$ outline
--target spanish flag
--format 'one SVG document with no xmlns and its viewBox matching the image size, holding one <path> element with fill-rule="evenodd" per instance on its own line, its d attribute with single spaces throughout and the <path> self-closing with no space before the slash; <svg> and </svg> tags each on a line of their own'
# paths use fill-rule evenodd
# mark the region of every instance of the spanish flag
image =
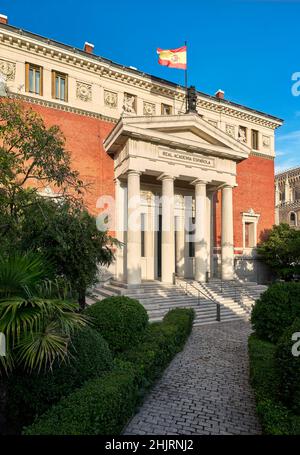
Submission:
<svg viewBox="0 0 300 455">
<path fill-rule="evenodd" d="M 171 68 L 187 69 L 187 46 L 182 46 L 182 47 L 175 49 L 164 50 L 159 48 L 157 49 L 157 53 L 159 56 L 158 62 L 160 65 L 167 66 Z"/>
</svg>

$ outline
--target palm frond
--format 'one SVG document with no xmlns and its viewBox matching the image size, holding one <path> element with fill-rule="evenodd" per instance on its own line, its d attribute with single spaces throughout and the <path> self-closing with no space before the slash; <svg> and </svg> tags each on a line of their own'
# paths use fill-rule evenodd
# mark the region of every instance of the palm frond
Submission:
<svg viewBox="0 0 300 455">
<path fill-rule="evenodd" d="M 24 369 L 31 371 L 36 370 L 40 372 L 42 368 L 47 369 L 51 369 L 55 360 L 62 361 L 65 359 L 68 352 L 68 346 L 70 339 L 67 335 L 62 333 L 57 326 L 56 322 L 52 321 L 40 332 L 33 332 L 23 337 L 22 341 L 18 344 L 17 351 L 17 362 L 23 365 Z"/>
<path fill-rule="evenodd" d="M 3 297 L 14 295 L 30 297 L 34 294 L 36 287 L 40 282 L 51 274 L 51 269 L 46 262 L 44 257 L 36 253 L 30 252 L 25 253 L 16 253 L 8 257 L 4 257 L 0 256 L 0 296 Z"/>
</svg>

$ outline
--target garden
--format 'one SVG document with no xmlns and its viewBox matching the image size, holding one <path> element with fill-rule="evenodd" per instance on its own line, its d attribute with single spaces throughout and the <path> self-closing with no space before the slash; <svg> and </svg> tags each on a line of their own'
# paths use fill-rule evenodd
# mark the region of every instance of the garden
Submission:
<svg viewBox="0 0 300 455">
<path fill-rule="evenodd" d="M 88 188 L 72 168 L 70 153 L 65 148 L 65 140 L 59 127 L 46 125 L 40 116 L 17 101 L 6 99 L 0 102 L 0 329 L 6 340 L 6 356 L 0 356 L 0 434 L 47 435 L 91 435 L 119 434 L 142 401 L 144 396 L 177 352 L 182 349 L 191 330 L 194 315 L 192 310 L 176 309 L 169 312 L 160 323 L 149 323 L 145 308 L 137 301 L 126 297 L 111 297 L 87 307 L 85 298 L 88 289 L 97 283 L 98 265 L 108 266 L 114 261 L 116 249 L 123 246 L 106 230 L 98 231 L 95 219 L 84 206 L 84 195 Z M 51 189 L 49 198 L 42 195 L 46 187 Z"/>
</svg>

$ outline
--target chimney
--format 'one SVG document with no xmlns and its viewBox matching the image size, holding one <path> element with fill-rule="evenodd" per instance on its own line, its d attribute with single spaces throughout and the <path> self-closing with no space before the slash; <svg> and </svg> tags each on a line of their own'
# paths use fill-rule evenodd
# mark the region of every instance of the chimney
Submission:
<svg viewBox="0 0 300 455">
<path fill-rule="evenodd" d="M 224 99 L 225 92 L 223 90 L 219 89 L 215 94 L 216 98 L 220 99 Z"/>
<path fill-rule="evenodd" d="M 0 14 L 0 23 L 4 24 L 8 24 L 8 17 L 6 15 Z"/>
<path fill-rule="evenodd" d="M 94 45 L 90 43 L 86 42 L 85 41 L 84 47 L 84 51 L 88 53 L 92 54 L 94 49 Z"/>
</svg>

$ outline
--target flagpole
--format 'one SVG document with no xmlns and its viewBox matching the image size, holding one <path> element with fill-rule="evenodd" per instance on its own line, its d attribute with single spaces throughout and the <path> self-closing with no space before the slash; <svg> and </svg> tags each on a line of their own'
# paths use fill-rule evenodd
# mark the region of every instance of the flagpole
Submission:
<svg viewBox="0 0 300 455">
<path fill-rule="evenodd" d="M 185 41 L 186 51 L 186 61 L 185 78 L 185 83 L 186 99 L 186 114 L 188 111 L 188 81 L 187 64 L 187 41 Z"/>
</svg>

